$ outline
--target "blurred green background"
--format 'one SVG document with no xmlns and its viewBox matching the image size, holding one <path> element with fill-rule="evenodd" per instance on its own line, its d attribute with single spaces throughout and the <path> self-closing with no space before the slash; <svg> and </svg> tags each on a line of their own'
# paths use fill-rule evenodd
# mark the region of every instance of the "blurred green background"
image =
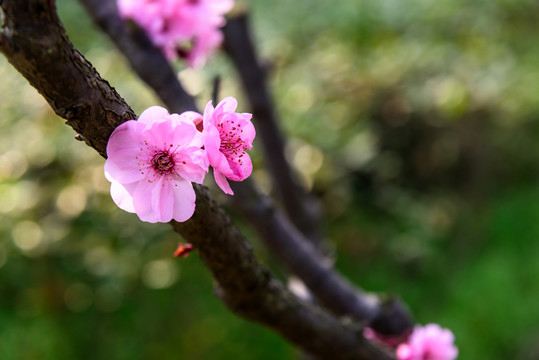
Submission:
<svg viewBox="0 0 539 360">
<path fill-rule="evenodd" d="M 338 270 L 368 290 L 398 294 L 409 304 L 419 323 L 436 322 L 454 331 L 461 359 L 539 359 L 539 41 L 539 3 L 532 0 L 345 0 L 334 3 L 321 0 L 271 1 L 254 0 L 244 3 L 252 7 L 252 26 L 262 55 L 272 67 L 271 82 L 287 136 L 287 156 L 301 180 L 324 203 L 325 233 L 336 253 Z M 270 331 L 232 316 L 213 294 L 212 279 L 196 254 L 181 260 L 171 257 L 179 239 L 168 226 L 140 223 L 135 215 L 122 212 L 110 201 L 108 184 L 103 175 L 103 161 L 94 151 L 73 139 L 74 134 L 14 69 L 0 55 L 0 341 L 0 360 L 38 359 L 297 359 L 297 351 Z M 158 102 L 153 94 L 132 74 L 121 55 L 93 25 L 76 1 L 60 0 L 57 7 L 73 42 L 138 113 Z M 236 96 L 247 111 L 230 62 L 220 53 L 201 71 L 177 69 L 188 90 L 203 104 L 210 98 L 212 77 L 219 73 L 223 76 L 222 96 Z M 253 240 L 258 256 L 284 278 L 286 274 L 240 218 L 235 220 Z M 254 150 L 255 177 L 271 192 L 260 151 Z"/>
</svg>

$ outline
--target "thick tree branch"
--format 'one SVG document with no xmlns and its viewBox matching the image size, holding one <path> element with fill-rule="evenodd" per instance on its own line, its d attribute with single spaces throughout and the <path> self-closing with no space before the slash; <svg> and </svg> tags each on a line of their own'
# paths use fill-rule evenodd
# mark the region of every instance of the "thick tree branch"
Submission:
<svg viewBox="0 0 539 360">
<path fill-rule="evenodd" d="M 252 181 L 246 180 L 241 184 L 233 183 L 233 189 L 235 193 L 234 201 L 244 217 L 248 218 L 267 245 L 291 271 L 300 278 L 322 304 L 336 314 L 346 316 L 351 316 L 365 321 L 378 332 L 389 335 L 399 335 L 404 333 L 413 326 L 413 321 L 406 307 L 400 302 L 392 298 L 381 300 L 376 295 L 366 293 L 352 285 L 332 268 L 332 264 L 322 258 L 314 247 L 272 203 L 270 199 L 263 196 Z"/>
<path fill-rule="evenodd" d="M 244 90 L 252 109 L 253 117 L 257 130 L 257 135 L 261 138 L 273 183 L 280 200 L 288 216 L 299 230 L 304 234 L 306 238 L 316 243 L 320 243 L 320 207 L 317 201 L 308 195 L 305 191 L 293 178 L 291 169 L 284 155 L 284 142 L 278 124 L 276 109 L 267 87 L 266 74 L 265 70 L 257 58 L 255 48 L 248 29 L 247 14 L 243 13 L 228 20 L 223 30 L 225 41 L 225 49 L 239 74 Z"/>
<path fill-rule="evenodd" d="M 234 183 L 236 206 L 252 221 L 260 235 L 267 245 L 283 262 L 289 269 L 300 277 L 327 308 L 339 315 L 349 315 L 360 321 L 366 321 L 378 331 L 385 334 L 399 335 L 413 324 L 410 316 L 404 305 L 398 301 L 390 300 L 381 301 L 356 289 L 321 259 L 319 254 L 307 240 L 286 218 L 283 214 L 274 209 L 272 202 L 255 190 L 255 186 L 250 182 Z M 110 6 L 111 0 L 80 0 L 94 18 L 99 19 L 100 25 L 116 44 L 123 44 L 121 49 L 127 58 L 138 57 L 139 61 L 130 63 L 138 74 L 148 71 L 143 64 L 159 62 L 151 58 L 158 57 L 165 61 L 163 54 L 152 47 L 140 49 L 128 43 L 132 41 L 126 32 L 124 22 L 118 17 L 115 6 Z M 162 100 L 169 109 L 183 109 L 184 92 L 175 90 L 182 87 L 178 80 L 174 78 L 178 85 L 166 87 L 171 91 Z M 156 78 L 165 78 L 169 72 L 169 66 L 161 66 L 150 69 Z M 159 95 L 167 92 L 159 87 L 163 82 L 153 82 L 149 84 Z M 249 68 L 257 65 L 253 52 L 249 52 L 251 57 Z M 240 33 L 246 30 L 245 22 L 241 27 Z M 261 135 L 264 131 L 257 127 L 257 134 Z M 232 43 L 238 43 L 238 39 L 228 39 Z M 263 108 L 267 108 L 269 102 L 265 102 Z M 247 35 L 241 34 L 239 41 Z M 260 97 L 267 98 L 267 90 L 265 94 Z M 257 83 L 265 88 L 265 84 Z M 255 93 L 254 98 L 259 97 Z"/>
<path fill-rule="evenodd" d="M 172 222 L 173 228 L 198 248 L 201 257 L 211 271 L 219 286 L 225 303 L 236 313 L 271 327 L 297 345 L 319 358 L 381 360 L 394 358 L 383 350 L 367 341 L 353 329 L 345 325 L 323 310 L 301 301 L 294 296 L 262 266 L 255 259 L 251 247 L 223 211 L 202 186 L 197 186 L 197 204 L 194 216 L 185 223 Z M 46 99 L 59 115 L 64 118 L 101 154 L 105 156 L 106 143 L 114 127 L 130 118 L 134 118 L 132 110 L 73 47 L 57 17 L 54 3 L 49 0 L 0 0 L 0 6 L 5 15 L 4 23 L 0 31 L 0 49 L 12 63 Z M 77 116 L 72 115 L 75 110 Z"/>
<path fill-rule="evenodd" d="M 124 22 L 117 15 L 116 1 L 98 0 L 80 0 L 94 20 L 111 39 L 125 56 L 132 68 L 143 81 L 148 84 L 169 107 L 169 112 L 178 113 L 195 109 L 196 105 L 194 100 L 183 88 L 177 80 L 176 74 L 168 61 L 162 54 L 160 49 L 154 46 L 144 31 L 133 22 Z M 111 14 L 116 14 L 112 18 Z"/>
<path fill-rule="evenodd" d="M 317 307 L 300 300 L 288 291 L 282 283 L 271 277 L 267 269 L 259 264 L 253 255 L 250 245 L 232 224 L 221 208 L 209 196 L 204 187 L 197 190 L 197 207 L 194 217 L 186 223 L 173 222 L 173 227 L 183 236 L 195 245 L 201 257 L 210 268 L 218 282 L 221 296 L 231 310 L 240 315 L 269 326 L 308 352 L 321 359 L 391 359 L 391 356 L 368 345 L 362 340 L 358 340 L 358 333 L 351 328 L 344 326 L 326 312 Z M 219 221 L 208 221 L 208 217 L 221 220 Z M 333 343 L 338 339 L 339 345 Z"/>
<path fill-rule="evenodd" d="M 12 1 L 0 1 L 4 14 L 4 23 L 0 33 L 0 49 L 6 56 L 8 60 L 44 97 L 58 115 L 66 119 L 68 124 L 83 137 L 86 143 L 98 151 L 102 156 L 106 156 L 106 146 L 109 135 L 120 122 L 135 118 L 135 114 L 109 83 L 102 78 L 88 61 L 73 46 L 65 46 L 70 43 L 63 27 L 58 26 L 59 20 L 53 5 L 45 1 L 21 1 L 15 6 Z M 21 16 L 22 11 L 33 14 L 31 16 Z M 66 68 L 58 65 L 67 63 L 72 64 Z"/>
</svg>

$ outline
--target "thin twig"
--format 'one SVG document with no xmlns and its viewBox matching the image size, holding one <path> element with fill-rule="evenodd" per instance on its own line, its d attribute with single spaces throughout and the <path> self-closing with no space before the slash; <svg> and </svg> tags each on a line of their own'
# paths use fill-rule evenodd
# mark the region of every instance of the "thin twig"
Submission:
<svg viewBox="0 0 539 360">
<path fill-rule="evenodd" d="M 307 194 L 305 190 L 293 178 L 292 171 L 284 155 L 284 140 L 279 128 L 275 105 L 267 88 L 266 73 L 265 69 L 256 57 L 256 51 L 248 27 L 247 14 L 243 13 L 228 20 L 223 30 L 225 42 L 224 49 L 232 61 L 240 77 L 244 90 L 253 112 L 253 120 L 258 130 L 257 133 L 262 141 L 271 177 L 276 191 L 288 216 L 298 229 L 313 243 L 319 244 L 321 237 L 320 205 L 315 199 Z"/>
<path fill-rule="evenodd" d="M 212 93 L 211 98 L 214 105 L 216 107 L 219 101 L 219 96 L 221 85 L 221 77 L 220 75 L 216 75 L 213 80 Z"/>
</svg>

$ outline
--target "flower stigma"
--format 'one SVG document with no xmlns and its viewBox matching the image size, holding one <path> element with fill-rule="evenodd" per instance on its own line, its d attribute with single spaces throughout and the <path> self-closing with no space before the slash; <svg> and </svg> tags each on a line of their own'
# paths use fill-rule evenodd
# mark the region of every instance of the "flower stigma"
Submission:
<svg viewBox="0 0 539 360">
<path fill-rule="evenodd" d="M 219 130 L 221 139 L 220 150 L 229 160 L 235 161 L 241 165 L 243 164 L 242 158 L 245 153 L 245 149 L 247 148 L 247 144 L 245 140 L 242 139 L 241 134 L 244 130 L 241 130 L 235 125 L 233 120 L 228 120 L 224 122 L 217 125 Z"/>
<path fill-rule="evenodd" d="M 139 170 L 142 174 L 146 174 L 150 176 L 148 182 L 153 183 L 159 178 L 164 177 L 168 180 L 173 180 L 178 175 L 176 167 L 177 162 L 177 150 L 179 145 L 172 150 L 173 145 L 171 143 L 168 147 L 165 142 L 163 151 L 156 148 L 155 146 L 152 150 L 146 141 L 145 142 L 147 149 L 146 154 L 141 153 L 136 157 L 138 161 Z M 146 157 L 146 160 L 141 161 L 139 157 Z M 142 147 L 140 150 L 143 151 Z M 181 163 L 185 163 L 185 161 Z"/>
</svg>

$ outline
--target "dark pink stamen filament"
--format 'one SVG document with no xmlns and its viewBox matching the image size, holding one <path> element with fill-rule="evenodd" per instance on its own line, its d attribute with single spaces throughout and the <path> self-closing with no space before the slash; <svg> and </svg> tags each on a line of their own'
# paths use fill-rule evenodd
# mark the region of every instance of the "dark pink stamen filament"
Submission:
<svg viewBox="0 0 539 360">
<path fill-rule="evenodd" d="M 179 176 L 177 166 L 179 162 L 177 151 L 178 146 L 172 150 L 173 144 L 167 145 L 165 142 L 163 149 L 159 149 L 155 146 L 151 147 L 145 141 L 146 149 L 140 148 L 141 151 L 136 158 L 138 162 L 139 171 L 143 174 L 147 174 L 148 178 L 148 182 L 153 182 L 164 176 L 166 180 L 171 180 L 177 176 Z M 182 163 L 186 164 L 183 160 Z"/>
<path fill-rule="evenodd" d="M 236 125 L 234 120 L 226 120 L 221 123 L 217 125 L 220 133 L 221 142 L 220 146 L 220 150 L 230 161 L 235 161 L 241 165 L 243 163 L 242 158 L 244 154 L 247 147 L 247 142 L 241 138 L 243 130 L 240 130 L 238 125 Z"/>
</svg>

